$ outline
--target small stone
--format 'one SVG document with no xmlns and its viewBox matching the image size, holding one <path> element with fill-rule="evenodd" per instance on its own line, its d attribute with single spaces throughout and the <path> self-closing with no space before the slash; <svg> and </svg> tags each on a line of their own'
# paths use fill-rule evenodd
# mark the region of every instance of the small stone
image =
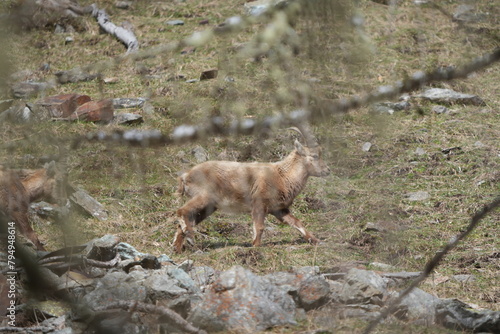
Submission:
<svg viewBox="0 0 500 334">
<path fill-rule="evenodd" d="M 114 84 L 118 82 L 120 80 L 116 77 L 106 77 L 108 78 L 104 78 L 103 81 L 106 84 Z"/>
<path fill-rule="evenodd" d="M 372 146 L 373 145 L 369 142 L 365 142 L 362 147 L 362 150 L 365 152 L 369 152 Z"/>
<path fill-rule="evenodd" d="M 211 69 L 213 70 L 208 70 L 201 73 L 200 77 L 200 81 L 212 79 L 217 78 L 218 74 L 218 70 L 216 69 Z"/>
<path fill-rule="evenodd" d="M 450 113 L 450 110 L 444 106 L 442 106 L 436 105 L 432 107 L 431 111 L 437 114 L 446 114 Z"/>
<path fill-rule="evenodd" d="M 453 274 L 452 279 L 461 283 L 468 283 L 473 282 L 477 279 L 472 275 L 466 274 L 463 274 L 459 275 L 454 275 Z"/>
<path fill-rule="evenodd" d="M 56 34 L 61 34 L 65 32 L 65 28 L 62 26 L 58 24 L 56 24 L 54 32 Z"/>
<path fill-rule="evenodd" d="M 172 20 L 164 22 L 168 25 L 176 26 L 179 25 L 184 25 L 184 21 L 182 20 Z"/>
<path fill-rule="evenodd" d="M 117 114 L 116 114 L 113 120 L 113 123 L 121 125 L 135 125 L 143 123 L 144 121 L 142 116 L 137 114 L 129 113 L 119 113 Z"/>
<path fill-rule="evenodd" d="M 474 144 L 474 146 L 478 148 L 482 148 L 486 147 L 486 145 L 480 141 L 476 141 Z"/>
<path fill-rule="evenodd" d="M 475 95 L 461 93 L 454 91 L 450 89 L 432 88 L 427 90 L 420 94 L 415 95 L 414 97 L 426 99 L 436 103 L 453 104 L 476 105 L 480 106 L 484 106 L 485 102 L 479 97 Z"/>
<path fill-rule="evenodd" d="M 419 155 L 420 156 L 425 155 L 427 153 L 423 148 L 419 147 L 415 150 L 415 154 Z"/>
<path fill-rule="evenodd" d="M 385 230 L 386 229 L 377 224 L 372 222 L 367 222 L 364 228 L 365 233 L 366 232 L 384 232 Z"/>
<path fill-rule="evenodd" d="M 131 108 L 138 108 L 142 107 L 145 103 L 147 99 L 140 97 L 136 98 L 114 98 L 112 101 L 114 109 Z"/>
<path fill-rule="evenodd" d="M 48 84 L 44 82 L 35 82 L 27 81 L 25 82 L 18 83 L 14 85 L 13 85 L 12 89 L 13 97 L 16 98 L 27 98 L 32 97 L 49 88 Z"/>
<path fill-rule="evenodd" d="M 197 145 L 194 149 L 193 147 L 192 153 L 197 161 L 199 164 L 208 160 L 208 154 L 205 149 L 204 150 L 201 146 Z"/>
<path fill-rule="evenodd" d="M 386 271 L 394 271 L 396 268 L 393 266 L 388 264 L 377 262 L 371 262 L 370 264 L 369 262 L 369 267 L 370 267 L 377 270 Z"/>
<path fill-rule="evenodd" d="M 121 9 L 129 9 L 132 4 L 132 2 L 130 1 L 118 1 L 115 3 L 115 7 Z"/>
<path fill-rule="evenodd" d="M 415 192 L 407 193 L 405 196 L 408 200 L 413 201 L 422 201 L 426 200 L 430 198 L 430 194 L 428 192 L 424 191 L 419 191 Z"/>
<path fill-rule="evenodd" d="M 74 41 L 73 37 L 69 36 L 68 35 L 65 39 L 65 45 L 67 45 L 73 43 Z"/>
</svg>

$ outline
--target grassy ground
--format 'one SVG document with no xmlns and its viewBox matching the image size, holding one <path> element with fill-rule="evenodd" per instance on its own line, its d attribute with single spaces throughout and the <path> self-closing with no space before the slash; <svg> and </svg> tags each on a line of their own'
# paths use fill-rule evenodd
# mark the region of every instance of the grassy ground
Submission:
<svg viewBox="0 0 500 334">
<path fill-rule="evenodd" d="M 80 185 L 106 206 L 110 218 L 105 222 L 74 215 L 66 229 L 76 233 L 62 234 L 59 226 L 43 224 L 34 227 L 51 250 L 68 243 L 79 243 L 107 233 L 115 234 L 144 252 L 170 255 L 178 262 L 190 257 L 199 265 L 209 265 L 221 270 L 239 264 L 261 273 L 317 264 L 325 273 L 351 266 L 366 267 L 371 261 L 392 264 L 397 270 L 418 271 L 451 238 L 464 230 L 472 214 L 500 193 L 500 113 L 499 66 L 495 65 L 463 79 L 433 85 L 478 95 L 485 100 L 486 106 L 451 105 L 452 114 L 433 114 L 430 102 L 414 100 L 410 110 L 390 115 L 376 115 L 367 107 L 313 124 L 333 173 L 325 179 L 311 178 L 303 193 L 297 197 L 292 210 L 323 243 L 317 247 L 306 244 L 297 232 L 268 217 L 263 247 L 251 248 L 251 217 L 214 214 L 198 227 L 197 244 L 199 251 L 174 254 L 170 245 L 175 229 L 171 222 L 175 211 L 184 202 L 175 196 L 177 174 L 197 164 L 190 151 L 200 144 L 212 159 L 247 161 L 278 161 L 292 150 L 294 134 L 280 129 L 267 138 L 209 138 L 199 143 L 157 148 L 135 148 L 85 143 L 69 153 L 68 163 L 71 182 Z M 459 66 L 499 45 L 499 8 L 491 1 L 477 1 L 478 10 L 489 14 L 484 21 L 461 26 L 436 8 L 414 5 L 412 1 L 401 1 L 397 8 L 361 0 L 358 10 L 346 4 L 341 11 L 322 4 L 319 11 L 311 7 L 294 21 L 294 27 L 301 38 L 296 56 L 293 37 L 283 37 L 283 43 L 255 59 L 239 51 L 247 44 L 263 47 L 256 35 L 267 28 L 264 24 L 251 25 L 238 34 L 223 35 L 187 54 L 167 53 L 138 62 L 129 61 L 102 71 L 103 78 L 114 77 L 118 79 L 113 85 L 94 81 L 58 86 L 47 94 L 73 93 L 89 94 L 95 99 L 107 97 L 149 97 L 154 111 L 130 110 L 144 115 L 145 122 L 140 129 L 158 129 L 169 134 L 175 125 L 203 122 L 208 116 L 219 115 L 228 120 L 245 117 L 256 118 L 300 108 L 304 100 L 333 99 L 369 91 L 380 85 L 390 84 L 418 70 L 433 69 L 438 66 Z M 473 234 L 447 257 L 422 288 L 443 298 L 457 298 L 489 309 L 500 310 L 499 212 L 485 218 Z M 56 35 L 52 29 L 38 29 L 8 36 L 9 58 L 16 70 L 30 69 L 29 79 L 46 80 L 56 72 L 122 55 L 126 49 L 112 37 L 99 33 L 97 25 L 90 17 L 78 21 L 73 44 L 63 45 L 66 34 Z M 179 39 L 208 28 L 199 21 L 209 20 L 209 27 L 222 23 L 227 17 L 242 14 L 244 1 L 193 0 L 185 2 L 134 2 L 131 9 L 125 11 L 114 8 L 112 1 L 99 1 L 98 6 L 107 9 L 112 21 L 118 24 L 126 20 L 133 25 L 142 49 Z M 57 144 L 68 146 L 74 136 L 99 130 L 112 130 L 116 127 L 95 124 L 42 122 L 28 125 L 1 124 L 2 160 L 13 167 L 34 167 L 41 155 L 58 154 Z M 219 68 L 218 79 L 192 83 L 168 80 L 181 74 L 187 79 L 199 78 L 201 71 Z M 343 17 L 357 12 L 364 16 L 364 31 L 343 24 Z M 474 274 L 476 281 L 465 284 L 446 279 L 456 274 Z M 414 202 L 404 196 L 414 191 L 428 191 L 429 200 Z M 451 13 L 461 2 L 447 0 L 442 9 Z M 180 18 L 186 22 L 184 26 L 168 26 L 163 22 Z M 366 223 L 375 223 L 383 232 L 365 232 Z M 50 73 L 38 72 L 39 65 L 51 61 Z M 360 149 L 365 141 L 374 144 L 368 153 Z M 462 148 L 445 155 L 440 150 L 456 146 Z M 423 155 L 415 154 L 417 147 L 426 151 Z M 426 332 L 420 328 L 410 332 Z"/>
</svg>

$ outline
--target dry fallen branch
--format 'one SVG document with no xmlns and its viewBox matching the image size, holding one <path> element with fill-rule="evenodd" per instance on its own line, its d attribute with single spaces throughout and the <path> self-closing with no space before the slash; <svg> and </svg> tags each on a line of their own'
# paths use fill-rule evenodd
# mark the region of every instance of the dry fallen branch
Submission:
<svg viewBox="0 0 500 334">
<path fill-rule="evenodd" d="M 341 113 L 345 113 L 365 105 L 397 97 L 403 93 L 407 93 L 418 89 L 425 85 L 435 82 L 452 80 L 466 77 L 472 73 L 485 68 L 500 60 L 500 48 L 496 48 L 493 52 L 477 58 L 460 68 L 438 68 L 427 73 L 417 72 L 407 79 L 396 82 L 393 86 L 383 86 L 372 92 L 367 94 L 339 100 L 332 102 L 326 102 L 318 101 L 318 107 L 314 107 L 311 111 L 297 110 L 290 113 L 265 118 L 261 121 L 246 119 L 235 121 L 227 127 L 221 117 L 215 117 L 211 119 L 204 126 L 182 125 L 175 128 L 172 134 L 168 136 L 157 130 L 140 131 L 134 130 L 109 133 L 101 131 L 77 138 L 72 142 L 75 148 L 83 141 L 96 142 L 113 142 L 119 144 L 148 147 L 167 145 L 197 141 L 210 136 L 219 136 L 252 135 L 259 136 L 266 135 L 272 129 L 293 126 L 305 121 L 329 117 Z"/>
<path fill-rule="evenodd" d="M 105 32 L 114 36 L 124 44 L 127 46 L 127 54 L 137 51 L 139 48 L 139 44 L 136 37 L 133 32 L 122 27 L 119 27 L 112 23 L 109 18 L 104 9 L 98 9 L 94 3 L 92 6 L 92 16 L 95 17 L 99 25 Z"/>
<path fill-rule="evenodd" d="M 169 309 L 164 307 L 147 304 L 134 301 L 120 301 L 109 304 L 106 307 L 100 308 L 96 311 L 100 311 L 119 308 L 128 311 L 138 311 L 146 313 L 152 313 L 167 317 L 171 322 L 175 326 L 187 333 L 200 334 L 206 334 L 206 331 L 196 328 L 175 312 Z"/>
<path fill-rule="evenodd" d="M 394 312 L 396 308 L 407 295 L 416 287 L 430 275 L 433 270 L 437 267 L 446 254 L 450 252 L 457 244 L 471 233 L 477 226 L 480 221 L 489 213 L 493 211 L 500 206 L 500 197 L 498 197 L 490 203 L 486 205 L 479 211 L 474 214 L 466 230 L 454 238 L 428 262 L 420 276 L 412 282 L 410 286 L 402 292 L 399 295 L 388 307 L 383 310 L 379 316 L 369 324 L 363 333 L 368 334 L 372 332 L 378 324 L 390 314 Z"/>
</svg>

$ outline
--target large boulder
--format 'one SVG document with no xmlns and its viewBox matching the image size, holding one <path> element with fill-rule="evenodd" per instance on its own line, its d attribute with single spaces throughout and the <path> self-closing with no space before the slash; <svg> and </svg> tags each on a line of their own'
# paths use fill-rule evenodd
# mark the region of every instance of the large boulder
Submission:
<svg viewBox="0 0 500 334">
<path fill-rule="evenodd" d="M 289 325 L 297 325 L 294 318 L 295 304 L 291 296 L 270 282 L 267 278 L 258 276 L 240 266 L 236 266 L 222 273 L 210 288 L 204 295 L 202 300 L 193 310 L 188 319 L 194 326 L 202 328 L 209 332 L 226 331 L 234 331 L 240 333 L 254 333 L 274 326 Z"/>
</svg>

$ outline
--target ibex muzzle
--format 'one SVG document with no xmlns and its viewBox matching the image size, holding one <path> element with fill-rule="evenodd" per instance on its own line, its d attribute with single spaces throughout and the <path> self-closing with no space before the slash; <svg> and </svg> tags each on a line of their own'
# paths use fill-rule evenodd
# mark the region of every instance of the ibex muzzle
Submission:
<svg viewBox="0 0 500 334">
<path fill-rule="evenodd" d="M 253 246 L 260 246 L 264 225 L 265 216 L 271 214 L 282 222 L 294 227 L 299 230 L 306 240 L 315 244 L 320 241 L 312 234 L 306 230 L 300 220 L 291 214 L 289 208 L 297 196 L 305 186 L 309 176 L 323 177 L 330 175 L 330 170 L 321 157 L 321 148 L 316 140 L 306 128 L 301 129 L 292 128 L 302 134 L 305 141 L 304 145 L 295 140 L 295 149 L 284 160 L 273 163 L 242 163 L 226 161 L 209 161 L 196 166 L 186 173 L 179 177 L 179 194 L 189 197 L 188 202 L 177 211 L 178 225 L 174 241 L 175 250 L 181 253 L 185 239 L 193 244 L 193 228 L 216 210 L 237 213 L 251 213 L 254 233 Z"/>
</svg>

